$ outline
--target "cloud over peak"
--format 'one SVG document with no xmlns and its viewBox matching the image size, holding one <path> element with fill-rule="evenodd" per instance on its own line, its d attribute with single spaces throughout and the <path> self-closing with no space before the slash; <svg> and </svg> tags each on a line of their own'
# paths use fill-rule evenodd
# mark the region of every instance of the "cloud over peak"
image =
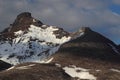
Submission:
<svg viewBox="0 0 120 80">
<path fill-rule="evenodd" d="M 120 1 L 118 0 L 71 0 L 73 1 L 67 0 L 11 0 L 13 1 L 7 0 L 0 0 L 0 29 L 3 30 L 6 26 L 7 28 L 9 24 L 12 23 L 15 18 L 19 13 L 28 11 L 32 13 L 33 16 L 39 19 L 44 23 L 51 25 L 54 25 L 62 27 L 69 31 L 73 31 L 77 30 L 80 26 L 89 26 L 97 30 L 102 33 L 103 33 L 103 30 L 101 29 L 104 29 L 104 32 L 108 32 L 111 34 L 107 35 L 105 36 L 107 36 L 115 41 L 115 40 L 119 39 L 115 32 L 111 31 L 116 29 L 118 30 L 120 30 L 120 14 L 117 13 L 112 11 L 109 7 L 112 5 L 119 5 L 120 3 Z M 112 35 L 116 36 L 116 38 L 113 38 L 109 36 Z M 118 31 L 117 30 L 117 34 L 120 34 L 120 32 Z"/>
</svg>

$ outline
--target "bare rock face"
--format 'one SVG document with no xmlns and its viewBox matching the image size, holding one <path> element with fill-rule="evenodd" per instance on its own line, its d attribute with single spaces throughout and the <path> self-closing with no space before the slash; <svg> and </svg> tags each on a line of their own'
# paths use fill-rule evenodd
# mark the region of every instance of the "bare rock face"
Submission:
<svg viewBox="0 0 120 80">
<path fill-rule="evenodd" d="M 32 14 L 28 12 L 24 12 L 24 13 L 19 14 L 15 20 L 13 24 L 11 24 L 9 28 L 6 29 L 2 32 L 14 32 L 20 30 L 24 30 L 28 29 L 28 27 L 32 24 L 37 25 L 35 26 L 40 26 L 44 24 L 40 21 L 35 19 L 30 15 Z"/>
</svg>

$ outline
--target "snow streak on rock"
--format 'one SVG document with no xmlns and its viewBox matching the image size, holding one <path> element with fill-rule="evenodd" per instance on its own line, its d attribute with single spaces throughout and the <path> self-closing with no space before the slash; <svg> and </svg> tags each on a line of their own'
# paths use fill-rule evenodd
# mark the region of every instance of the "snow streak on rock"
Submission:
<svg viewBox="0 0 120 80">
<path fill-rule="evenodd" d="M 119 54 L 120 54 L 117 48 L 111 44 L 109 42 L 108 45 L 110 45 L 114 51 L 115 52 Z"/>
<path fill-rule="evenodd" d="M 110 69 L 111 71 L 115 72 L 120 73 L 120 70 L 116 69 L 112 69 L 114 68 Z"/>
</svg>

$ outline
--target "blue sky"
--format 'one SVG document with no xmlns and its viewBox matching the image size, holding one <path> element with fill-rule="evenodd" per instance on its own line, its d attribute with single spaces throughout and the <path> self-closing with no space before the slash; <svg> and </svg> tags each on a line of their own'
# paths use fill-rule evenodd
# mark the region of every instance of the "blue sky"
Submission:
<svg viewBox="0 0 120 80">
<path fill-rule="evenodd" d="M 120 44 L 120 35 L 119 37 L 120 31 L 120 0 L 0 0 L 0 30 L 2 30 L 7 27 L 15 20 L 16 16 L 22 12 L 31 12 L 33 17 L 34 17 L 40 20 L 44 23 L 49 25 L 53 25 L 64 28 L 65 30 L 70 31 L 74 31 L 78 30 L 81 26 L 85 26 L 90 27 L 94 30 L 104 35 L 113 41 L 117 44 Z"/>
<path fill-rule="evenodd" d="M 120 5 L 114 5 L 114 4 L 110 6 L 110 10 L 118 14 L 120 14 Z"/>
</svg>

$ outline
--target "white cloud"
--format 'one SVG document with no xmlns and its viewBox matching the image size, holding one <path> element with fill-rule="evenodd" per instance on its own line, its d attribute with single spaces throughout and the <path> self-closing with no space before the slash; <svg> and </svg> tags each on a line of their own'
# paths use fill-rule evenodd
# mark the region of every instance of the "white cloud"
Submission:
<svg viewBox="0 0 120 80">
<path fill-rule="evenodd" d="M 113 0 L 114 3 L 119 5 L 120 4 L 120 0 Z"/>
<path fill-rule="evenodd" d="M 106 33 L 108 30 L 107 28 L 111 28 L 113 27 L 117 28 L 119 27 L 116 27 L 120 25 L 120 18 L 119 14 L 115 15 L 108 7 L 112 4 L 119 3 L 120 1 L 118 0 L 82 0 L 46 0 L 10 0 L 0 0 L 0 17 L 1 31 L 4 27 L 8 27 L 9 24 L 13 22 L 15 18 L 19 13 L 27 11 L 31 12 L 34 17 L 41 20 L 42 22 L 46 24 L 59 26 L 64 28 L 69 31 L 73 31 L 77 30 L 80 26 L 89 26 L 94 28 L 97 30 L 101 28 L 102 29 L 106 29 Z M 118 37 L 117 35 L 116 37 Z"/>
</svg>

